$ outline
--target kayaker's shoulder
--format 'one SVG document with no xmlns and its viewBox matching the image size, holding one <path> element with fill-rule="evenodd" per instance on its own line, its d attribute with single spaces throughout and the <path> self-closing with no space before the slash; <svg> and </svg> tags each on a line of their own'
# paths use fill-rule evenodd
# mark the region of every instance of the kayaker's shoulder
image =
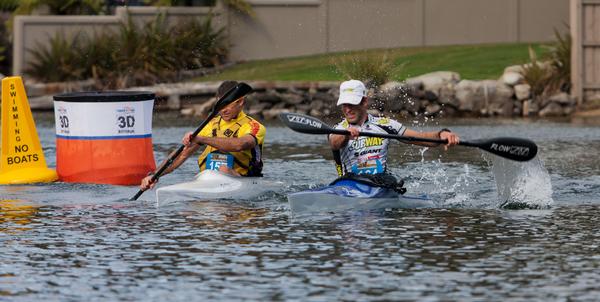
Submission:
<svg viewBox="0 0 600 302">
<path fill-rule="evenodd" d="M 259 121 L 255 118 L 249 115 L 246 115 L 247 119 L 248 117 L 248 121 L 247 123 L 251 128 L 256 130 L 260 129 L 263 130 L 267 128 Z"/>
<path fill-rule="evenodd" d="M 342 119 L 341 121 L 334 125 L 334 128 L 338 129 L 342 128 L 340 129 L 347 129 L 349 126 L 349 124 L 347 120 L 346 119 Z"/>
<path fill-rule="evenodd" d="M 394 119 L 390 118 L 386 116 L 370 116 L 370 117 L 369 121 L 374 124 L 384 126 L 388 126 L 392 125 L 401 124 L 400 122 Z"/>
</svg>

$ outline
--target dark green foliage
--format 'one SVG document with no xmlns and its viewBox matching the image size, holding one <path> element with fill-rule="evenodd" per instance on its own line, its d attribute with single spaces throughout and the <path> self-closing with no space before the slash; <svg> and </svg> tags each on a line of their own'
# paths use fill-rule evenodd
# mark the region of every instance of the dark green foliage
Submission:
<svg viewBox="0 0 600 302">
<path fill-rule="evenodd" d="M 549 54 L 551 65 L 553 68 L 553 73 L 550 79 L 550 84 L 555 88 L 569 93 L 571 85 L 571 51 L 572 39 L 570 33 L 561 34 L 558 30 L 554 30 L 556 41 L 554 44 L 549 47 Z"/>
<path fill-rule="evenodd" d="M 525 82 L 531 86 L 531 92 L 534 98 L 537 98 L 541 96 L 547 91 L 549 79 L 550 79 L 551 71 L 548 65 L 538 61 L 537 56 L 535 52 L 531 46 L 529 48 L 530 63 L 523 65 L 523 74 Z"/>
<path fill-rule="evenodd" d="M 524 65 L 524 76 L 525 80 L 531 87 L 531 92 L 535 98 L 550 95 L 559 91 L 569 92 L 571 85 L 571 37 L 568 33 L 562 35 L 555 29 L 555 36 L 557 41 L 547 47 L 549 50 L 547 57 L 547 61 L 543 63 L 538 61 L 535 53 L 531 47 L 529 49 L 531 63 Z"/>
<path fill-rule="evenodd" d="M 177 59 L 173 56 L 173 43 L 170 37 L 164 15 L 158 15 L 153 21 L 146 24 L 141 28 L 135 25 L 130 18 L 126 24 L 121 24 L 116 43 L 115 64 L 114 69 L 117 74 L 117 86 L 127 86 L 154 83 L 160 81 L 167 81 L 171 79 L 174 72 L 172 62 Z M 106 70 L 109 73 L 113 70 Z"/>
<path fill-rule="evenodd" d="M 377 87 L 390 79 L 395 68 L 393 62 L 389 60 L 387 54 L 366 53 L 356 55 L 343 57 L 335 61 L 334 62 L 337 70 L 347 79 L 355 79 L 363 81 L 368 87 Z"/>
<path fill-rule="evenodd" d="M 0 0 L 0 11 L 7 12 L 11 12 L 15 10 L 18 6 L 20 1 L 18 0 Z"/>
<path fill-rule="evenodd" d="M 77 79 L 81 79 L 86 71 L 86 67 L 82 66 L 81 43 L 81 39 L 77 37 L 71 38 L 67 38 L 62 34 L 57 34 L 51 39 L 47 47 L 38 43 L 36 49 L 29 50 L 35 59 L 25 71 L 28 74 L 36 78 L 51 82 L 63 81 Z"/>
<path fill-rule="evenodd" d="M 117 32 L 105 32 L 91 36 L 80 33 L 68 40 L 61 35 L 52 38 L 47 48 L 39 44 L 31 52 L 34 60 L 25 72 L 41 81 L 54 81 L 77 80 L 92 78 L 98 83 L 99 88 L 120 88 L 135 85 L 144 85 L 170 81 L 178 79 L 180 71 L 214 66 L 223 63 L 228 51 L 223 29 L 213 30 L 211 16 L 202 21 L 194 20 L 169 27 L 165 15 L 158 15 L 153 21 L 138 25 L 130 19 L 121 24 Z"/>
<path fill-rule="evenodd" d="M 6 7 L 12 7 L 15 15 L 27 15 L 36 9 L 43 6 L 48 8 L 51 15 L 94 15 L 99 14 L 104 11 L 106 2 L 105 0 L 24 0 L 16 1 L 8 0 Z M 9 5 L 13 2 L 19 3 L 16 5 Z"/>
<path fill-rule="evenodd" d="M 117 36 L 110 32 L 105 32 L 100 34 L 97 33 L 92 36 L 85 35 L 81 36 L 83 40 L 81 53 L 83 64 L 86 68 L 86 72 L 81 79 L 89 78 L 93 78 L 99 83 L 113 83 L 118 74 L 116 64 L 118 49 Z"/>
<path fill-rule="evenodd" d="M 0 13 L 0 73 L 6 75 L 10 74 L 11 70 L 12 56 L 12 43 L 9 37 L 8 29 L 6 27 L 5 19 L 3 19 L 9 15 L 4 15 Z M 0 0 L 1 3 L 4 0 Z"/>
<path fill-rule="evenodd" d="M 174 55 L 177 59 L 175 63 L 178 70 L 195 69 L 202 67 L 211 67 L 223 64 L 228 52 L 225 38 L 225 28 L 212 31 L 212 17 L 210 16 L 202 21 L 195 19 L 182 23 L 173 29 L 174 45 Z"/>
</svg>

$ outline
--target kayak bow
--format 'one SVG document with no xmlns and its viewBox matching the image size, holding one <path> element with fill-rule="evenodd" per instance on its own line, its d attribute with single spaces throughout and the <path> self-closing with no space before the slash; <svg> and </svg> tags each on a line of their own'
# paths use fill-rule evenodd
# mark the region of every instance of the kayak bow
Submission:
<svg viewBox="0 0 600 302">
<path fill-rule="evenodd" d="M 156 189 L 157 204 L 177 201 L 198 200 L 207 200 L 228 199 L 247 200 L 255 198 L 267 192 L 276 190 L 281 187 L 283 183 L 262 178 L 263 177 L 239 177 L 212 170 L 204 170 L 196 176 L 193 181 L 176 184 Z"/>
</svg>

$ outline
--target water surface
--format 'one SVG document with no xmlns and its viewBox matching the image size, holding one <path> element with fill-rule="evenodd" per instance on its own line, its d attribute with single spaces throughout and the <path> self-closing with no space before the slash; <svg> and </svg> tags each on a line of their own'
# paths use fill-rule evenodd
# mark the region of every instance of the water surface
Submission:
<svg viewBox="0 0 600 302">
<path fill-rule="evenodd" d="M 496 179 L 499 171 L 513 172 L 524 167 L 502 167 L 476 149 L 456 147 L 447 152 L 393 143 L 390 163 L 393 173 L 405 178 L 409 191 L 429 193 L 437 207 L 426 209 L 387 210 L 302 216 L 293 216 L 287 205 L 285 194 L 325 184 L 335 178 L 335 169 L 324 136 L 297 134 L 277 124 L 269 125 L 265 150 L 265 175 L 286 182 L 281 190 L 252 201 L 222 201 L 202 200 L 156 206 L 153 192 L 147 192 L 136 202 L 126 201 L 138 191 L 136 187 L 62 183 L 40 185 L 0 186 L 0 300 L 23 301 L 132 301 L 151 300 L 186 301 L 202 299 L 219 300 L 322 300 L 515 301 L 551 299 L 557 301 L 595 301 L 600 294 L 600 254 L 598 232 L 600 201 L 600 132 L 596 126 L 533 120 L 463 120 L 450 122 L 405 122 L 422 130 L 450 128 L 466 139 L 502 136 L 520 136 L 532 139 L 540 145 L 539 161 L 546 170 L 528 169 L 527 184 L 520 198 L 530 205 L 545 205 L 539 209 L 511 210 L 502 208 Z M 154 140 L 156 161 L 163 160 L 168 151 L 178 146 L 178 139 L 200 122 L 162 114 L 155 115 Z M 51 114 L 36 113 L 37 125 L 49 166 L 55 164 L 54 126 Z M 162 186 L 189 180 L 197 170 L 194 160 L 189 160 L 178 171 L 161 179 Z M 544 186 L 546 175 L 551 186 L 548 192 Z"/>
</svg>

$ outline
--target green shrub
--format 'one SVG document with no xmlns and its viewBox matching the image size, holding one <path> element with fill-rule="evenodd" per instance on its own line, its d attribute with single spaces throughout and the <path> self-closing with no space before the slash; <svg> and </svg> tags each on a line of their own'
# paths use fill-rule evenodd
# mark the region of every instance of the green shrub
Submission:
<svg viewBox="0 0 600 302">
<path fill-rule="evenodd" d="M 9 44 L 8 39 L 6 39 L 5 32 L 3 24 L 0 24 L 0 73 L 6 73 L 8 68 L 7 67 L 5 63 L 6 63 L 6 51 L 8 50 Z"/>
<path fill-rule="evenodd" d="M 554 31 L 556 42 L 549 46 L 549 54 L 551 65 L 553 69 L 552 75 L 550 78 L 550 84 L 553 90 L 560 90 L 566 92 L 570 92 L 571 82 L 571 53 L 572 39 L 570 33 L 561 34 L 556 28 Z"/>
<path fill-rule="evenodd" d="M 118 86 L 140 85 L 153 83 L 170 80 L 174 71 L 169 69 L 172 65 L 172 61 L 176 59 L 172 56 L 173 44 L 169 37 L 164 14 L 160 14 L 152 21 L 147 23 L 141 28 L 133 23 L 132 19 L 128 19 L 128 22 L 121 25 L 117 37 L 115 58 L 116 64 L 114 68 L 117 74 Z"/>
<path fill-rule="evenodd" d="M 93 15 L 100 14 L 105 8 L 106 1 L 102 0 L 20 0 L 16 6 L 10 5 L 14 7 L 14 15 L 27 15 L 32 13 L 36 9 L 40 7 L 47 7 L 51 15 Z M 16 1 L 9 0 L 9 5 Z"/>
<path fill-rule="evenodd" d="M 178 58 L 175 63 L 178 70 L 184 70 L 197 69 L 201 67 L 213 67 L 223 64 L 226 58 L 228 51 L 227 42 L 225 38 L 225 28 L 219 29 L 212 31 L 212 16 L 208 16 L 205 20 L 201 21 L 193 19 L 174 27 L 172 34 L 174 38 L 174 56 Z"/>
<path fill-rule="evenodd" d="M 6 21 L 0 16 L 0 73 L 5 74 L 5 75 L 10 74 L 11 70 L 12 56 L 12 43 L 9 38 L 9 34 L 4 21 Z"/>
<path fill-rule="evenodd" d="M 20 0 L 0 0 L 0 11 L 9 12 L 11 12 L 15 10 L 19 5 Z"/>
<path fill-rule="evenodd" d="M 61 34 L 57 34 L 49 40 L 48 48 L 38 42 L 35 49 L 29 50 L 33 56 L 33 60 L 29 67 L 24 72 L 38 79 L 53 82 L 61 81 L 76 80 L 81 79 L 86 72 L 86 67 L 82 64 L 81 45 L 81 39 L 77 36 L 70 39 Z"/>
<path fill-rule="evenodd" d="M 355 79 L 363 81 L 368 87 L 377 87 L 390 79 L 395 68 L 393 62 L 388 59 L 388 54 L 380 55 L 367 52 L 352 56 L 346 56 L 336 60 L 333 62 L 338 72 L 348 79 Z"/>
<path fill-rule="evenodd" d="M 86 67 L 86 71 L 82 78 L 93 78 L 102 87 L 117 86 L 115 85 L 108 85 L 108 83 L 114 83 L 110 79 L 115 79 L 118 75 L 117 70 L 116 55 L 118 51 L 117 36 L 110 32 L 105 32 L 100 34 L 97 33 L 92 36 L 86 35 L 82 35 L 82 48 L 81 52 L 83 64 L 82 65 Z"/>
<path fill-rule="evenodd" d="M 529 50 L 530 63 L 523 65 L 523 74 L 525 82 L 531 86 L 531 92 L 534 99 L 540 97 L 544 94 L 548 87 L 551 74 L 551 70 L 547 68 L 545 64 L 538 62 L 536 53 L 530 45 Z"/>
<path fill-rule="evenodd" d="M 213 30 L 212 21 L 210 17 L 203 21 L 190 21 L 170 27 L 168 26 L 165 15 L 159 14 L 155 19 L 145 24 L 137 25 L 130 18 L 121 24 L 118 31 L 91 35 L 79 34 L 70 39 L 65 39 L 61 34 L 50 39 L 49 48 L 39 44 L 32 50 L 33 60 L 26 73 L 42 81 L 53 81 L 78 80 L 92 78 L 98 83 L 99 88 L 119 88 L 135 85 L 144 85 L 176 80 L 181 70 L 212 66 L 220 64 L 226 59 L 227 51 L 224 29 Z"/>
<path fill-rule="evenodd" d="M 546 95 L 550 95 L 560 91 L 569 92 L 571 85 L 571 37 L 568 33 L 562 35 L 555 29 L 555 37 L 558 40 L 548 47 L 549 50 L 546 63 L 538 62 L 537 57 L 533 49 L 529 46 L 530 63 L 523 66 L 524 68 L 524 76 L 525 80 L 531 87 L 532 95 L 536 98 Z"/>
</svg>

